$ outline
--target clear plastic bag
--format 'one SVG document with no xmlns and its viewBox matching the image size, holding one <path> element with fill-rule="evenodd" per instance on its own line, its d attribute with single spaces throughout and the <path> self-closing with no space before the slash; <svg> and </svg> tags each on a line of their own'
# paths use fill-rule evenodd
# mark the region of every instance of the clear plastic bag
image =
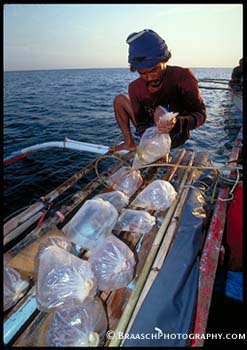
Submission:
<svg viewBox="0 0 247 350">
<path fill-rule="evenodd" d="M 36 274 L 38 273 L 39 257 L 40 254 L 42 254 L 43 250 L 47 248 L 49 246 L 56 246 L 67 251 L 68 252 L 73 253 L 75 249 L 71 241 L 67 240 L 65 237 L 55 236 L 49 236 L 48 239 L 39 246 L 39 250 L 35 257 L 35 263 L 34 270 Z"/>
<path fill-rule="evenodd" d="M 159 159 L 163 157 L 167 154 L 169 154 L 171 145 L 171 140 L 169 134 L 159 134 L 156 127 L 149 127 L 143 134 L 137 149 L 133 162 L 133 169 L 140 169 L 143 165 L 150 164 Z"/>
<path fill-rule="evenodd" d="M 125 209 L 127 210 L 123 210 L 116 224 L 114 229 L 118 230 L 142 233 L 144 234 L 149 232 L 155 224 L 155 217 L 154 217 L 148 213 L 142 210 L 141 210 Z"/>
<path fill-rule="evenodd" d="M 82 304 L 54 312 L 46 334 L 46 346 L 62 347 L 71 346 L 76 347 L 83 346 L 87 347 L 103 345 L 103 341 L 107 328 L 107 319 L 104 307 L 100 299 L 99 298 L 91 299 L 87 298 Z"/>
<path fill-rule="evenodd" d="M 18 271 L 12 268 L 8 267 L 4 267 L 4 286 L 3 290 L 4 298 L 4 311 L 6 311 L 17 303 L 18 300 L 20 300 L 28 288 L 29 286 L 29 281 L 23 279 Z"/>
<path fill-rule="evenodd" d="M 95 196 L 95 198 L 100 198 L 111 203 L 118 211 L 119 212 L 125 207 L 128 205 L 129 201 L 129 197 L 122 192 L 117 190 L 116 191 L 106 192 Z"/>
<path fill-rule="evenodd" d="M 92 250 L 96 249 L 104 240 L 109 234 L 110 236 L 112 230 L 115 225 L 118 218 L 118 213 L 115 207 L 110 203 L 99 198 L 95 199 L 87 200 L 79 210 L 74 216 L 69 223 L 63 230 L 66 237 L 75 243 L 82 247 L 87 249 Z"/>
<path fill-rule="evenodd" d="M 92 256 L 89 258 L 89 262 L 94 273 L 97 279 L 98 287 L 101 290 L 113 290 L 127 286 L 129 282 L 133 279 L 134 275 L 135 258 L 133 253 L 128 246 L 119 239 L 113 235 L 106 238 L 106 239 L 97 251 L 93 252 Z"/>
<path fill-rule="evenodd" d="M 129 197 L 135 193 L 138 189 L 142 185 L 143 181 L 140 171 L 134 169 L 130 167 L 125 166 L 123 167 L 122 167 L 116 172 L 111 176 L 109 178 L 107 182 L 112 188 L 120 191 L 124 193 Z"/>
<path fill-rule="evenodd" d="M 88 262 L 83 260 L 56 246 L 51 245 L 42 250 L 39 255 L 38 272 L 36 288 L 36 297 L 38 308 L 42 311 L 48 311 L 54 309 L 75 305 L 82 302 L 89 296 L 94 296 L 96 292 L 96 282 L 95 277 Z"/>
<path fill-rule="evenodd" d="M 132 203 L 135 206 L 147 209 L 160 210 L 165 210 L 170 207 L 177 195 L 177 193 L 172 185 L 168 181 L 162 180 L 155 180 L 147 186 L 144 190 L 140 192 Z"/>
</svg>

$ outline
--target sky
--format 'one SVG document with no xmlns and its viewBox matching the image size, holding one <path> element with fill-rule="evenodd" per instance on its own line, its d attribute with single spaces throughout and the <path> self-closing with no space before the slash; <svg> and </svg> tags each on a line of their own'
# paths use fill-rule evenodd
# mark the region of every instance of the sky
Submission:
<svg viewBox="0 0 247 350">
<path fill-rule="evenodd" d="M 243 54 L 243 4 L 238 4 L 4 4 L 4 35 L 4 70 L 68 69 L 85 68 L 128 68 L 128 45 L 126 41 L 128 34 L 146 29 L 153 29 L 165 40 L 172 56 L 168 64 L 186 67 L 235 67 Z"/>
</svg>

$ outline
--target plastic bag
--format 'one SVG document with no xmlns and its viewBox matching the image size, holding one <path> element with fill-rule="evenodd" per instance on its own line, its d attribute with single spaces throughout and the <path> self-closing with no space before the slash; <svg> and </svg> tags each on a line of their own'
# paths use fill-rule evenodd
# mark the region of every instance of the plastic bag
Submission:
<svg viewBox="0 0 247 350">
<path fill-rule="evenodd" d="M 143 165 L 150 164 L 159 159 L 169 154 L 171 146 L 171 140 L 169 134 L 162 134 L 158 133 L 157 127 L 149 127 L 144 133 L 137 148 L 136 154 L 133 163 L 133 169 L 140 169 Z M 164 107 L 160 106 L 159 107 L 164 113 L 159 117 L 160 122 L 164 120 L 168 121 L 178 115 L 178 113 L 168 112 Z"/>
<path fill-rule="evenodd" d="M 165 210 L 170 207 L 177 195 L 177 193 L 172 185 L 168 181 L 162 180 L 155 180 L 147 186 L 144 190 L 140 192 L 132 203 L 134 205 L 138 207 L 149 209 L 158 210 Z"/>
<path fill-rule="evenodd" d="M 135 262 L 134 254 L 133 253 L 128 246 L 119 239 L 113 235 L 112 235 L 105 240 L 98 250 L 93 253 L 89 260 L 92 270 L 97 279 L 98 285 L 99 290 L 113 290 L 127 286 L 129 282 L 133 279 Z"/>
<path fill-rule="evenodd" d="M 48 311 L 52 309 L 61 308 L 81 303 L 89 296 L 94 296 L 96 292 L 96 280 L 88 262 L 83 260 L 56 246 L 51 245 L 45 248 L 39 255 L 38 273 L 36 289 L 36 297 L 38 308 L 42 311 Z"/>
<path fill-rule="evenodd" d="M 170 152 L 171 140 L 169 134 L 159 134 L 156 127 L 149 127 L 144 133 L 137 148 L 136 154 L 133 161 L 133 169 L 140 169 L 143 165 L 150 164 L 159 159 L 163 157 Z"/>
<path fill-rule="evenodd" d="M 100 198 L 111 203 L 118 211 L 119 212 L 125 207 L 127 206 L 129 202 L 129 198 L 123 192 L 116 190 L 117 191 L 105 192 L 94 197 L 96 198 Z"/>
<path fill-rule="evenodd" d="M 56 236 L 50 236 L 47 241 L 43 242 L 39 247 L 39 250 L 35 257 L 35 263 L 34 270 L 36 274 L 38 273 L 39 259 L 40 254 L 42 254 L 43 250 L 47 248 L 49 246 L 56 246 L 65 250 L 68 252 L 73 253 L 75 249 L 74 248 L 72 242 L 68 240 L 64 237 Z"/>
<path fill-rule="evenodd" d="M 8 310 L 10 308 L 16 304 L 19 299 L 21 299 L 24 294 L 28 288 L 29 286 L 29 281 L 22 279 L 22 278 L 19 272 L 12 268 L 8 267 L 4 267 L 4 286 L 3 290 L 4 294 L 4 311 Z"/>
<path fill-rule="evenodd" d="M 109 178 L 107 182 L 112 188 L 120 191 L 124 193 L 129 197 L 134 194 L 141 185 L 142 185 L 143 181 L 140 171 L 134 169 L 126 166 L 125 166 L 123 167 L 122 167 L 116 172 L 111 176 Z"/>
<path fill-rule="evenodd" d="M 82 304 L 54 312 L 46 334 L 46 346 L 62 347 L 71 346 L 75 347 L 84 346 L 86 347 L 103 345 L 103 341 L 107 327 L 107 319 L 104 307 L 99 297 L 93 300 L 88 298 Z"/>
<path fill-rule="evenodd" d="M 142 233 L 144 234 L 149 232 L 155 224 L 155 217 L 144 211 L 140 210 L 125 209 L 127 210 L 123 210 L 116 224 L 114 229 L 118 230 Z"/>
<path fill-rule="evenodd" d="M 79 210 L 74 216 L 69 223 L 63 230 L 66 237 L 72 241 L 80 246 L 90 250 L 96 249 L 111 232 L 116 223 L 118 217 L 118 213 L 115 207 L 110 203 L 99 198 L 95 199 L 87 200 Z"/>
</svg>

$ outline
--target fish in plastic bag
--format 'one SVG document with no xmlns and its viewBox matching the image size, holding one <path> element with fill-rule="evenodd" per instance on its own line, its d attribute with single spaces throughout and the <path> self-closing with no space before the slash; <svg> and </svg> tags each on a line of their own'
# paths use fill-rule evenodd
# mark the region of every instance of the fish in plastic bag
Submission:
<svg viewBox="0 0 247 350">
<path fill-rule="evenodd" d="M 88 347 L 103 345 L 103 342 L 107 328 L 107 319 L 105 310 L 101 301 L 99 298 L 92 299 L 88 298 L 80 305 L 76 305 L 62 310 L 58 310 L 53 313 L 46 335 L 46 346 L 63 347 L 69 346 Z"/>
<path fill-rule="evenodd" d="M 8 267 L 4 267 L 4 285 L 3 289 L 4 299 L 4 311 L 8 310 L 9 309 L 17 303 L 17 301 L 21 299 L 27 290 L 29 286 L 29 281 L 26 280 L 22 278 L 22 277 L 18 271 L 12 268 Z"/>
<path fill-rule="evenodd" d="M 111 203 L 118 211 L 119 212 L 125 207 L 128 205 L 129 201 L 129 200 L 128 196 L 123 193 L 123 192 L 116 190 L 115 191 L 107 192 L 95 196 L 95 198 L 100 198 Z"/>
<path fill-rule="evenodd" d="M 138 169 L 145 165 L 150 164 L 169 154 L 171 146 L 171 139 L 169 134 L 164 134 L 159 133 L 157 127 L 156 126 L 146 129 L 141 138 L 140 142 L 137 148 L 136 154 L 133 161 L 133 168 Z M 159 106 L 161 114 L 158 119 L 161 123 L 163 120 L 168 121 L 176 117 L 178 113 L 169 112 L 161 106 Z"/>
<path fill-rule="evenodd" d="M 127 210 L 123 210 L 116 224 L 114 229 L 118 230 L 142 233 L 144 234 L 149 232 L 155 224 L 155 217 L 149 214 L 149 213 L 142 210 L 126 209 Z"/>
<path fill-rule="evenodd" d="M 113 290 L 127 286 L 129 282 L 133 279 L 134 275 L 135 260 L 134 255 L 130 248 L 126 244 L 113 235 L 106 238 L 102 245 L 95 251 L 89 259 L 89 262 L 94 273 L 97 279 L 98 287 L 101 290 Z"/>
<path fill-rule="evenodd" d="M 39 246 L 39 250 L 35 257 L 35 265 L 34 270 L 36 274 L 38 273 L 39 257 L 40 253 L 41 254 L 43 253 L 41 252 L 49 246 L 56 246 L 65 250 L 68 252 L 73 254 L 75 250 L 73 243 L 64 237 L 58 236 L 49 236 L 48 239 Z"/>
<path fill-rule="evenodd" d="M 56 246 L 51 245 L 42 250 L 39 256 L 38 272 L 36 290 L 36 299 L 39 310 L 43 311 L 47 311 L 74 305 L 81 303 L 89 296 L 94 296 L 96 292 L 96 282 L 95 277 L 88 262 L 81 259 L 71 254 L 65 250 Z"/>
<path fill-rule="evenodd" d="M 65 236 L 76 244 L 86 249 L 93 250 L 97 248 L 111 232 L 116 223 L 118 216 L 118 212 L 114 206 L 110 203 L 100 198 L 95 199 L 87 200 L 79 210 L 74 216 L 69 223 L 63 230 Z"/>
<path fill-rule="evenodd" d="M 138 194 L 132 204 L 138 207 L 155 210 L 165 210 L 170 207 L 177 195 L 177 193 L 172 185 L 168 181 L 162 180 L 156 180 L 151 183 L 143 190 Z"/>
<path fill-rule="evenodd" d="M 124 166 L 123 166 L 116 172 L 112 175 L 111 175 L 107 181 L 108 185 L 110 185 L 113 189 L 118 190 L 124 193 L 129 197 L 130 197 L 140 188 L 143 183 L 143 179 L 141 175 L 140 171 L 134 169 L 130 167 Z"/>
</svg>

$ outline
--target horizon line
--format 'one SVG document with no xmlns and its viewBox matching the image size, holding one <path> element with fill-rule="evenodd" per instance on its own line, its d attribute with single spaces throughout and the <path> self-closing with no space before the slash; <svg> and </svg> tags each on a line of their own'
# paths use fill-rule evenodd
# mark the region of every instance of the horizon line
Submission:
<svg viewBox="0 0 247 350">
<path fill-rule="evenodd" d="M 129 67 L 83 67 L 79 68 L 42 68 L 24 69 L 8 69 L 3 71 L 4 73 L 11 72 L 22 72 L 41 71 L 60 70 L 76 70 L 101 69 L 127 69 L 131 72 L 129 69 Z M 232 69 L 235 67 L 225 67 L 215 66 L 217 67 L 209 66 L 203 66 L 191 67 L 187 66 L 186 68 L 201 68 L 199 69 L 204 68 L 218 69 L 216 68 L 223 69 Z M 173 65 L 171 66 L 175 66 L 177 65 Z"/>
</svg>

